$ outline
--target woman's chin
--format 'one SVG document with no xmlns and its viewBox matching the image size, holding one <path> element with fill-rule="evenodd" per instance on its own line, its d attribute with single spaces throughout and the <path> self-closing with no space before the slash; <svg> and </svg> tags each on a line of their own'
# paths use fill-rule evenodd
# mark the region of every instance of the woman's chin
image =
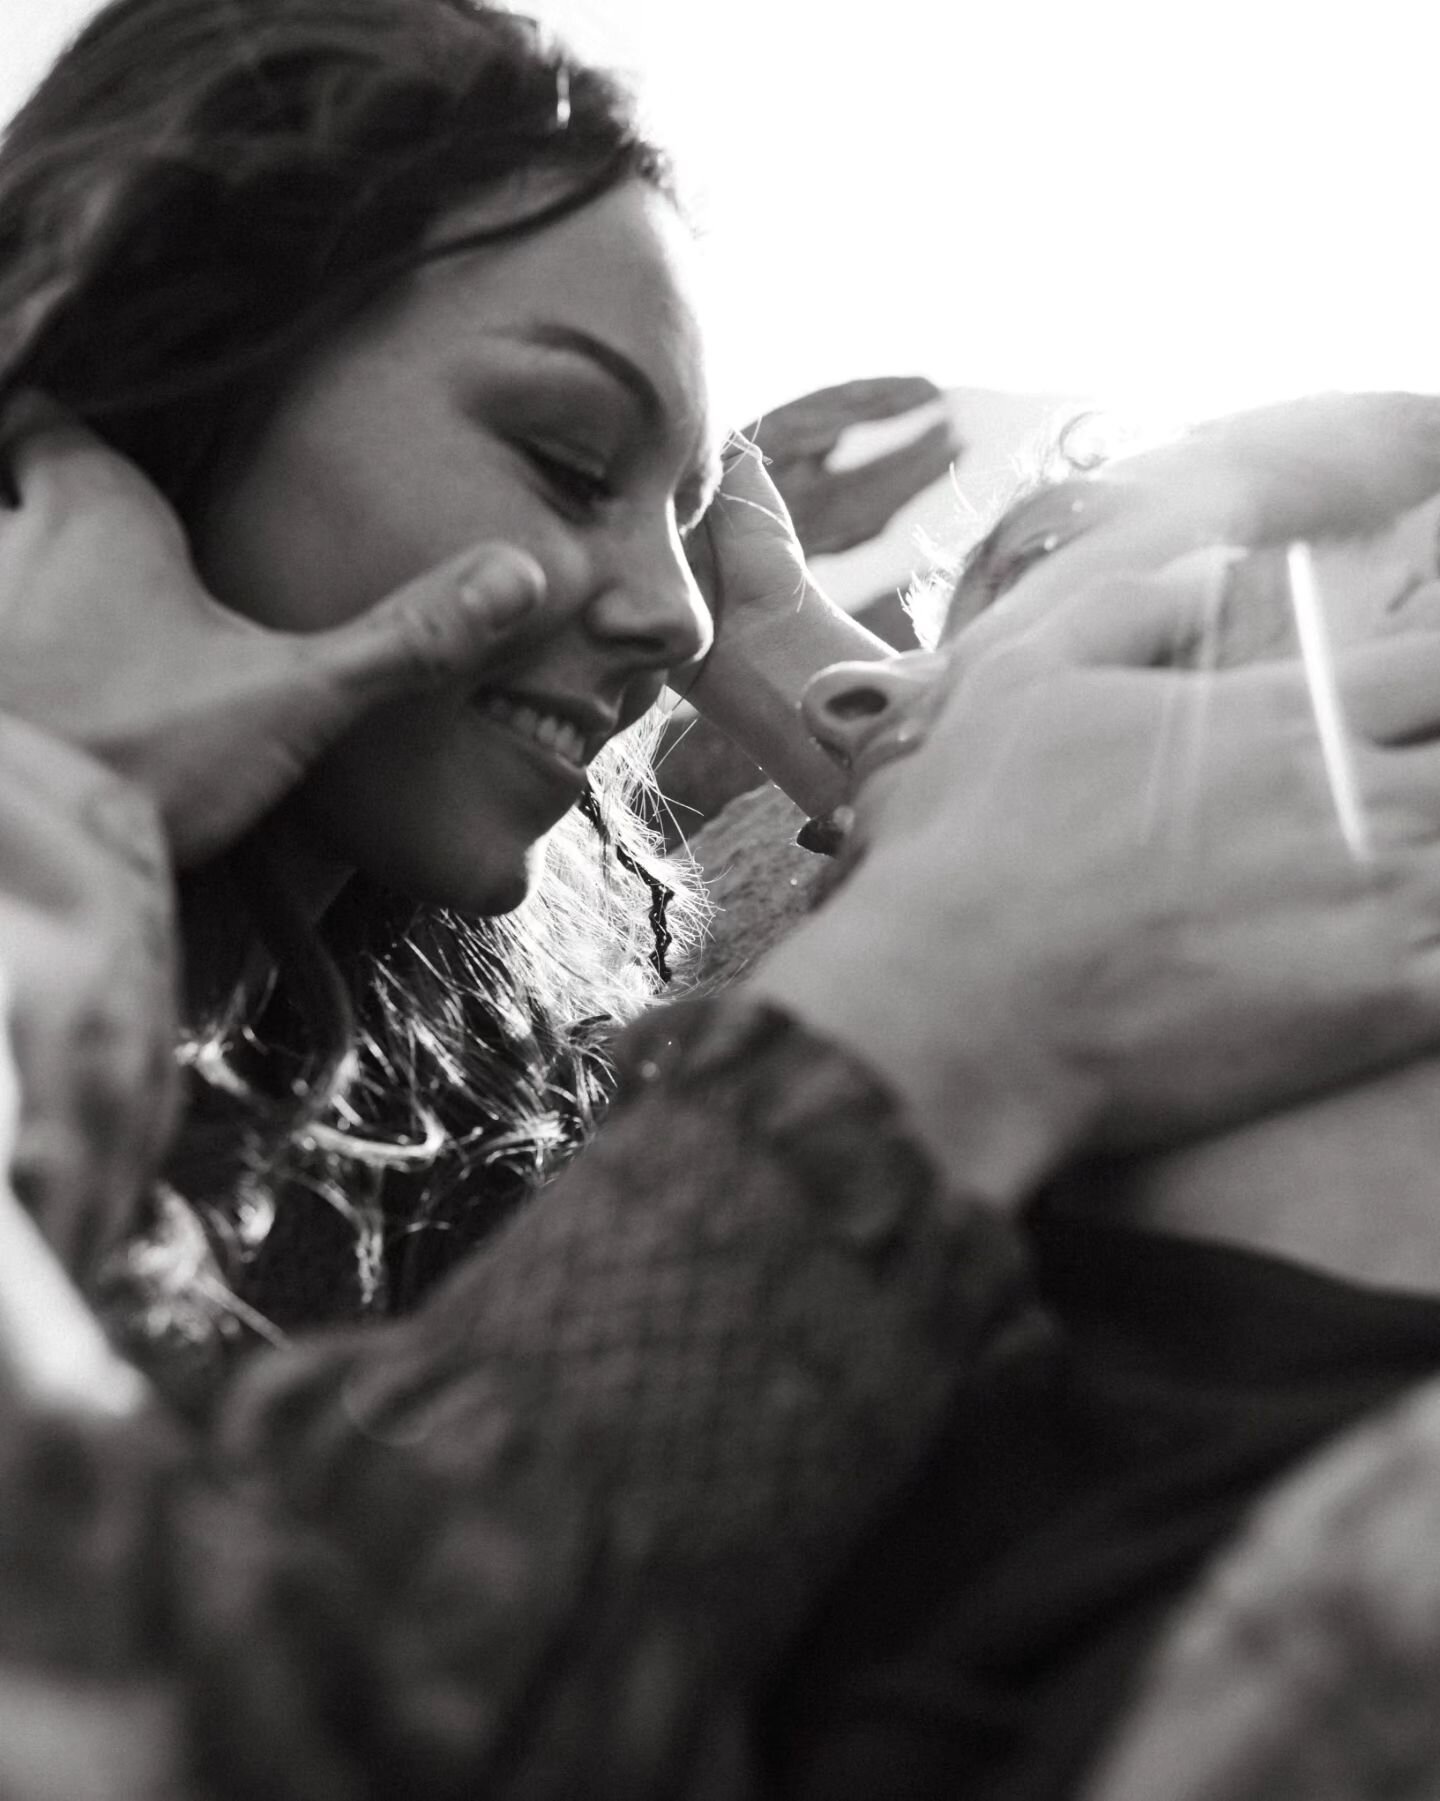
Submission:
<svg viewBox="0 0 1440 1801">
<path fill-rule="evenodd" d="M 450 854 L 423 868 L 396 869 L 383 879 L 421 903 L 475 916 L 497 916 L 511 912 L 524 902 L 531 890 L 542 847 L 539 843 L 520 848 L 508 856 L 487 855 L 467 859 Z"/>
<path fill-rule="evenodd" d="M 439 903 L 460 912 L 483 916 L 498 916 L 512 912 L 526 900 L 531 890 L 530 872 L 527 865 L 504 882 L 492 882 L 476 888 L 466 898 L 457 898 Z"/>
<path fill-rule="evenodd" d="M 304 842 L 312 860 L 344 867 L 413 902 L 478 916 L 509 913 L 525 900 L 542 865 L 550 822 L 496 805 L 438 807 L 428 795 L 416 796 L 413 806 L 399 791 L 369 797 L 368 806 L 354 795 L 316 793 L 313 783 L 290 810 L 290 839 Z"/>
<path fill-rule="evenodd" d="M 484 865 L 456 866 L 451 864 L 423 869 L 407 868 L 383 861 L 369 871 L 377 880 L 422 905 L 439 907 L 471 916 L 497 916 L 511 912 L 525 901 L 533 884 L 530 860 L 526 858 L 499 867 L 487 861 Z"/>
<path fill-rule="evenodd" d="M 381 842 L 356 843 L 353 837 L 343 845 L 347 864 L 355 873 L 421 906 L 438 907 L 473 916 L 502 915 L 521 905 L 532 888 L 543 844 L 519 845 L 499 855 L 493 842 L 468 855 L 453 842 L 429 851 L 412 843 Z"/>
</svg>

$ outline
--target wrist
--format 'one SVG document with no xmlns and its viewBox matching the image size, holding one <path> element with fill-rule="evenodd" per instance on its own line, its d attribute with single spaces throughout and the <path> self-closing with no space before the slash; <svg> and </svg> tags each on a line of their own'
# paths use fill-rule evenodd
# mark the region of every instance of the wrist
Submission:
<svg viewBox="0 0 1440 1801">
<path fill-rule="evenodd" d="M 1096 1100 L 1082 1075 L 1049 1050 L 1028 972 L 1008 961 L 983 921 L 962 933 L 948 920 L 944 970 L 937 966 L 934 933 L 914 930 L 901 885 L 874 895 L 854 876 L 847 887 L 755 965 L 743 984 L 752 999 L 779 1007 L 865 1064 L 892 1095 L 947 1182 L 1005 1211 L 1017 1211 L 1057 1168 L 1080 1149 L 1092 1131 Z"/>
<path fill-rule="evenodd" d="M 716 644 L 687 697 L 712 723 L 749 754 L 784 791 L 810 814 L 826 813 L 845 798 L 849 781 L 833 760 L 812 738 L 799 713 L 800 697 L 813 676 L 836 662 L 880 660 L 894 654 L 890 647 L 843 612 L 807 578 L 799 587 L 765 601 L 738 602 L 727 608 Z"/>
<path fill-rule="evenodd" d="M 668 1110 L 698 1105 L 712 1131 L 727 1116 L 748 1154 L 778 1157 L 831 1221 L 857 1242 L 888 1238 L 888 1225 L 918 1209 L 945 1210 L 938 1193 L 942 1173 L 917 1139 L 888 1085 L 877 1081 L 869 1065 L 827 1035 L 815 1035 L 792 1011 L 758 1002 L 741 986 L 721 994 L 685 999 L 641 1016 L 615 1043 L 618 1101 L 634 1100 L 650 1088 L 661 1094 Z"/>
</svg>

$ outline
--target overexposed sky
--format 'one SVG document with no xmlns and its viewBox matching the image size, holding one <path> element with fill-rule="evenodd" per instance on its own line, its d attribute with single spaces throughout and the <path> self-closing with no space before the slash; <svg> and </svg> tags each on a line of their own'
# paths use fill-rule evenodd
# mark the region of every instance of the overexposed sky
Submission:
<svg viewBox="0 0 1440 1801">
<path fill-rule="evenodd" d="M 1191 413 L 1317 386 L 1440 386 L 1440 251 L 1436 191 L 1440 170 L 1440 14 L 1424 0 L 1329 4 L 1324 0 L 993 0 L 883 0 L 866 8 L 826 0 L 530 0 L 589 50 L 637 73 L 700 198 L 713 274 L 721 365 L 737 416 L 849 374 L 919 370 L 948 385 L 1082 393 Z M 51 51 L 92 8 L 90 0 L 6 0 L 0 36 L 0 109 L 8 114 Z"/>
</svg>

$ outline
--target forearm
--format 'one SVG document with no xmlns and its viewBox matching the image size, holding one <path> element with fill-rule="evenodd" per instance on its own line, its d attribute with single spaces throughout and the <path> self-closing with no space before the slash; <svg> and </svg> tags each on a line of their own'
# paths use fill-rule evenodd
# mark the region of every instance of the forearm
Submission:
<svg viewBox="0 0 1440 1801">
<path fill-rule="evenodd" d="M 464 1365 L 504 1371 L 539 1396 L 551 1443 L 567 1437 L 614 1476 L 613 1503 L 629 1540 L 682 1576 L 686 1593 L 703 1604 L 732 1605 L 753 1558 L 766 1566 L 751 1592 L 742 1631 L 751 1645 L 763 1613 L 782 1631 L 802 1595 L 858 1520 L 909 1468 L 953 1386 L 1028 1303 L 1022 1256 L 1005 1220 L 956 1189 L 942 1187 L 885 1093 L 860 1064 L 743 997 L 664 1009 L 622 1039 L 621 1101 L 595 1144 L 491 1254 L 460 1275 L 434 1305 L 428 1330 Z"/>
<path fill-rule="evenodd" d="M 1054 975 L 997 915 L 959 889 L 913 881 L 909 863 L 926 863 L 923 845 L 918 852 L 892 852 L 882 866 L 864 863 L 827 902 L 765 954 L 745 975 L 747 994 L 782 1009 L 865 1064 L 894 1097 L 905 1122 L 946 1182 L 1000 1216 L 1013 1217 L 1050 1174 L 1082 1148 L 1096 1103 L 1086 1084 L 1083 1061 L 1068 1069 L 1036 1028 L 1059 1010 L 1062 997 L 1045 992 Z"/>
<path fill-rule="evenodd" d="M 26 1594 L 46 1596 L 12 1655 L 45 1625 L 48 1661 L 93 1668 L 96 1609 L 109 1621 L 101 1669 L 170 1669 L 184 1702 L 193 1760 L 219 1797 L 302 1801 L 324 1771 L 332 1793 L 364 1795 L 381 1768 L 415 1793 L 588 1794 L 596 1801 L 670 1801 L 708 1758 L 740 1755 L 742 1704 L 867 1524 L 918 1464 L 952 1394 L 980 1364 L 1042 1329 L 1017 1244 L 1000 1214 L 939 1183 L 866 1071 L 777 1017 L 741 1003 L 701 1002 L 659 1012 L 623 1038 L 621 1101 L 592 1149 L 409 1322 L 259 1354 L 187 1453 L 163 1421 L 67 1426 L 70 1462 L 89 1469 L 80 1536 L 45 1516 L 42 1481 L 55 1429 L 27 1423 L 9 1437 L 7 1516 Z"/>
<path fill-rule="evenodd" d="M 485 1255 L 474 1259 L 404 1328 L 259 1361 L 231 1401 L 217 1444 L 228 1495 L 209 1532 L 258 1547 L 225 1575 L 200 1558 L 177 1596 L 193 1620 L 234 1619 L 239 1636 L 200 1632 L 189 1653 L 210 1669 L 208 1728 L 236 1770 L 271 1748 L 220 1704 L 230 1663 L 263 1654 L 296 1697 L 322 1692 L 331 1665 L 357 1655 L 382 1670 L 393 1642 L 412 1646 L 383 1712 L 360 1722 L 349 1756 L 383 1760 L 403 1741 L 420 1787 L 463 1740 L 470 1779 L 496 1796 L 573 1755 L 572 1777 L 604 1753 L 617 1759 L 616 1796 L 678 1794 L 667 1759 L 722 1681 L 740 1693 L 763 1674 L 867 1523 L 917 1465 L 957 1384 L 1038 1325 L 1019 1248 L 999 1215 L 941 1186 L 865 1072 L 780 1020 L 735 1002 L 668 1009 L 622 1039 L 623 1096 L 596 1143 Z M 367 1646 L 359 1624 L 308 1669 L 294 1647 L 296 1592 L 277 1578 L 312 1541 L 311 1590 L 338 1561 L 363 1595 L 379 1641 Z M 616 1739 L 636 1717 L 631 1684 L 658 1655 L 670 1682 L 649 1747 Z M 444 1745 L 427 1738 L 426 1696 L 435 1688 L 475 1699 Z M 276 1794 L 273 1758 L 251 1778 L 250 1792 Z M 224 1579 L 241 1587 L 221 1609 L 203 1599 Z M 387 1546 L 405 1544 L 400 1581 Z"/>
</svg>

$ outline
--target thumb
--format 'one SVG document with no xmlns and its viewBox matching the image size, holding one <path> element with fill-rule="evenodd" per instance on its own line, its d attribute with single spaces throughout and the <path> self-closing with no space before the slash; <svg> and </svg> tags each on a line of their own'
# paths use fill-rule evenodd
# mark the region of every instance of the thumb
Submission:
<svg viewBox="0 0 1440 1801">
<path fill-rule="evenodd" d="M 800 565 L 801 557 L 789 509 L 763 455 L 753 443 L 746 443 L 726 459 L 724 477 L 704 520 L 713 555 L 723 564 L 731 557 L 744 555 L 747 547 L 754 544 L 783 545 L 790 561 Z"/>
<path fill-rule="evenodd" d="M 429 571 L 342 626 L 309 637 L 305 646 L 358 712 L 387 699 L 477 673 L 510 633 L 539 607 L 547 583 L 535 558 L 506 543 L 484 543 Z"/>
<path fill-rule="evenodd" d="M 767 455 L 755 441 L 738 434 L 732 438 L 724 460 L 724 475 L 712 506 L 712 514 L 723 502 L 741 502 L 732 512 L 743 525 L 748 511 L 759 511 L 768 519 L 780 519 L 788 523 L 789 515 L 778 487 L 770 471 Z"/>
<path fill-rule="evenodd" d="M 1107 576 L 1091 581 L 1063 600 L 1052 597 L 1045 612 L 1026 621 L 1006 616 L 1003 603 L 972 626 L 961 641 L 970 659 L 1005 652 L 1025 667 L 1091 666 L 1143 668 L 1192 666 L 1202 661 L 1227 605 L 1232 572 L 1248 553 L 1233 546 L 1207 546 L 1176 558 L 1155 574 Z"/>
</svg>

